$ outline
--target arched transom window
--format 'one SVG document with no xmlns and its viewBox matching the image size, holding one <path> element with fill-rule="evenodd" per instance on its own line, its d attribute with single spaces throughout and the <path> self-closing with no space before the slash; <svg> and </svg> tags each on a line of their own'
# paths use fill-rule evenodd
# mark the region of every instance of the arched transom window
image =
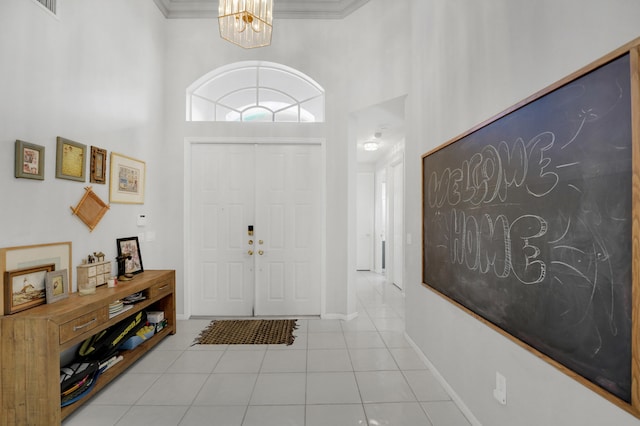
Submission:
<svg viewBox="0 0 640 426">
<path fill-rule="evenodd" d="M 187 90 L 187 121 L 231 121 L 254 122 L 298 122 L 302 123 L 323 122 L 325 105 L 323 88 L 308 76 L 292 68 L 279 64 L 267 62 L 250 61 L 236 63 L 216 69 L 194 82 Z"/>
</svg>

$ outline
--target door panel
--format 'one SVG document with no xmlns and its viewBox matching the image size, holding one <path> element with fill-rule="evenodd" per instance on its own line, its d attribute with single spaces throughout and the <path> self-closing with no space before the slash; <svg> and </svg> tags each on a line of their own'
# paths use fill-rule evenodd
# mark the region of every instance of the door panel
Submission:
<svg viewBox="0 0 640 426">
<path fill-rule="evenodd" d="M 373 245 L 374 223 L 374 189 L 375 175 L 371 172 L 358 172 L 357 177 L 357 198 L 356 202 L 357 216 L 357 222 L 356 227 L 357 231 L 356 262 L 356 270 L 373 270 L 373 259 L 374 249 Z"/>
<path fill-rule="evenodd" d="M 393 258 L 392 276 L 392 280 L 395 285 L 401 289 L 403 289 L 404 244 L 403 207 L 404 203 L 403 198 L 404 189 L 403 178 L 403 163 L 393 166 L 393 231 L 392 260 Z"/>
<path fill-rule="evenodd" d="M 267 265 L 268 271 L 267 273 L 269 285 L 267 288 L 266 297 L 266 303 L 275 302 L 283 302 L 285 299 L 285 267 L 284 263 L 271 262 Z"/>
<path fill-rule="evenodd" d="M 254 294 L 253 259 L 247 253 L 247 226 L 252 224 L 254 213 L 253 188 L 255 178 L 254 171 L 253 151 L 251 146 L 237 145 L 192 145 L 191 204 L 192 219 L 191 224 L 192 257 L 191 270 L 194 271 L 192 287 L 192 314 L 197 315 L 252 315 Z"/>
<path fill-rule="evenodd" d="M 263 240 L 263 255 L 256 256 L 256 315 L 316 315 L 320 313 L 320 231 L 321 217 L 320 146 L 294 145 L 257 146 L 256 185 L 256 226 L 257 238 Z"/>
</svg>

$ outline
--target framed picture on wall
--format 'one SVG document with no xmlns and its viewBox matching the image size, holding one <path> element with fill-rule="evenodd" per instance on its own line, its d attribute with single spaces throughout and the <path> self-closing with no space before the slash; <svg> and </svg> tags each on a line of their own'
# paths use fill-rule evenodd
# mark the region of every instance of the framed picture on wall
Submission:
<svg viewBox="0 0 640 426">
<path fill-rule="evenodd" d="M 93 183 L 106 184 L 106 165 L 107 151 L 103 149 L 93 146 L 91 146 L 90 173 L 90 182 Z"/>
<path fill-rule="evenodd" d="M 616 50 L 422 155 L 422 281 L 424 286 L 598 394 L 640 418 L 640 337 L 640 303 L 639 248 L 640 228 L 636 227 L 640 211 L 638 177 L 640 158 L 637 143 L 640 133 L 638 85 L 640 38 Z"/>
<path fill-rule="evenodd" d="M 109 202 L 114 203 L 137 204 L 144 204 L 146 166 L 145 162 L 113 152 L 112 151 L 110 161 L 110 173 Z"/>
<path fill-rule="evenodd" d="M 61 137 L 57 137 L 56 175 L 56 178 L 85 182 L 86 178 L 86 160 L 85 162 L 87 146 Z"/>
<path fill-rule="evenodd" d="M 15 177 L 40 180 L 44 180 L 44 169 L 45 147 L 18 140 L 15 141 Z"/>
</svg>

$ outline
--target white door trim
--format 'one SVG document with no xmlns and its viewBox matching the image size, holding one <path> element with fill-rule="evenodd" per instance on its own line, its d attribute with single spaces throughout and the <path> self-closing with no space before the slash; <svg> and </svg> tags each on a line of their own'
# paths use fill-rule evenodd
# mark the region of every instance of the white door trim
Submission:
<svg viewBox="0 0 640 426">
<path fill-rule="evenodd" d="M 189 231 L 191 226 L 190 210 L 191 202 L 191 191 L 192 187 L 190 169 L 192 160 L 191 156 L 192 146 L 198 144 L 236 144 L 269 145 L 319 145 L 321 153 L 321 220 L 320 297 L 320 304 L 321 316 L 326 316 L 326 207 L 327 203 L 326 196 L 326 142 L 325 138 L 261 137 L 184 137 L 184 153 L 183 176 L 184 180 L 183 229 L 183 251 L 184 255 L 183 262 L 183 274 L 184 314 L 185 319 L 190 318 L 192 313 L 191 298 L 191 274 L 189 266 L 191 257 L 191 236 Z"/>
<path fill-rule="evenodd" d="M 405 167 L 403 159 L 399 159 L 391 164 L 392 186 L 392 205 L 390 206 L 392 222 L 389 225 L 392 237 L 391 240 L 391 273 L 389 277 L 390 281 L 404 292 L 404 241 L 404 231 L 405 227 L 404 220 L 404 207 L 405 187 L 404 183 L 405 177 L 404 169 Z M 401 213 L 398 219 L 398 213 Z M 399 170 L 400 176 L 397 175 Z M 400 182 L 396 179 L 399 178 Z"/>
</svg>

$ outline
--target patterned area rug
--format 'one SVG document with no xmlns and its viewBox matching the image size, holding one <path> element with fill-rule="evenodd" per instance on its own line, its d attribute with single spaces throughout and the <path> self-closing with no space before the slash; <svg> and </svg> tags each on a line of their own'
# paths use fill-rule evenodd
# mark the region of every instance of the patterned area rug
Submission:
<svg viewBox="0 0 640 426">
<path fill-rule="evenodd" d="M 208 327 L 204 329 L 192 344 L 284 344 L 289 345 L 293 344 L 295 337 L 292 332 L 297 328 L 296 319 L 291 320 L 215 320 Z"/>
</svg>

